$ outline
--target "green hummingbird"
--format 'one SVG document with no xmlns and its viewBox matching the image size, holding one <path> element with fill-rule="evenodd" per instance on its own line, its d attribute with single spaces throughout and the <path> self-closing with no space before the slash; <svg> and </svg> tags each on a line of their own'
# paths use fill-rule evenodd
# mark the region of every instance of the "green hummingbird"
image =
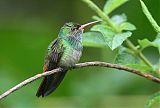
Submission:
<svg viewBox="0 0 160 108">
<path fill-rule="evenodd" d="M 79 60 L 81 56 L 83 48 L 82 43 L 82 35 L 85 27 L 96 23 L 100 21 L 95 21 L 93 22 L 92 22 L 82 25 L 75 23 L 71 22 L 67 23 L 64 24 L 62 28 L 61 28 L 57 38 L 52 42 L 51 43 L 48 47 L 47 53 L 45 57 L 43 69 L 44 72 L 52 70 L 56 68 L 60 67 L 64 70 L 61 72 L 55 73 L 55 74 L 44 77 L 44 78 L 37 92 L 36 96 L 38 97 L 42 96 L 43 97 L 48 95 L 52 93 L 60 84 L 69 68 L 75 65 Z"/>
</svg>

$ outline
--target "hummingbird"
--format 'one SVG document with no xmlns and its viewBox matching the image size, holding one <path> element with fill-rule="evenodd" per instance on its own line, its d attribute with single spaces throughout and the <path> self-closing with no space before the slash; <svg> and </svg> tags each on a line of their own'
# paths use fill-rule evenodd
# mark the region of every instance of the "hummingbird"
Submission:
<svg viewBox="0 0 160 108">
<path fill-rule="evenodd" d="M 51 75 L 47 76 L 44 77 L 36 94 L 37 97 L 43 96 L 41 97 L 47 96 L 57 89 L 58 85 L 59 86 L 70 67 L 74 66 L 79 60 L 82 54 L 83 47 L 82 44 L 82 35 L 85 27 L 96 23 L 100 21 L 94 21 L 89 23 L 81 25 L 77 23 L 69 22 L 70 23 L 65 23 L 61 28 L 57 38 L 51 42 L 49 46 L 48 45 L 47 53 L 45 57 L 43 69 L 43 72 L 50 71 L 56 68 L 60 67 L 62 68 L 62 72 L 58 72 Z"/>
</svg>

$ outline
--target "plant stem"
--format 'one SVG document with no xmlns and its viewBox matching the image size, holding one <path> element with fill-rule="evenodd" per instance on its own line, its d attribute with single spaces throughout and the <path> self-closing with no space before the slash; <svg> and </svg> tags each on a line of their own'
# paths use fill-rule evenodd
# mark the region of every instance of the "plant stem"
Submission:
<svg viewBox="0 0 160 108">
<path fill-rule="evenodd" d="M 127 46 L 141 59 L 145 64 L 152 68 L 153 68 L 153 66 L 147 58 L 139 51 L 129 39 L 127 39 L 126 42 Z"/>
<path fill-rule="evenodd" d="M 96 5 L 90 0 L 81 0 L 84 2 L 87 4 L 88 4 L 89 7 L 93 10 L 105 21 L 106 21 L 109 26 L 112 27 L 113 30 L 118 33 L 123 32 L 119 29 L 118 28 L 118 27 L 111 22 L 109 16 L 108 16 Z M 149 60 L 141 53 L 129 39 L 127 39 L 126 42 L 127 46 L 142 60 L 145 64 L 152 68 L 153 68 L 153 67 Z"/>
<path fill-rule="evenodd" d="M 148 9 L 142 0 L 140 0 L 140 1 L 142 8 L 143 12 L 146 16 L 149 21 L 150 22 L 157 33 L 160 33 L 160 27 L 159 26 L 150 13 Z"/>
<path fill-rule="evenodd" d="M 120 31 L 110 20 L 109 16 L 108 16 L 96 5 L 90 0 L 81 0 L 84 1 L 87 5 L 88 3 L 88 6 L 98 14 L 103 20 L 107 22 L 107 24 L 113 28 L 114 28 L 115 31 L 118 32 L 116 31 L 120 32 Z"/>
</svg>

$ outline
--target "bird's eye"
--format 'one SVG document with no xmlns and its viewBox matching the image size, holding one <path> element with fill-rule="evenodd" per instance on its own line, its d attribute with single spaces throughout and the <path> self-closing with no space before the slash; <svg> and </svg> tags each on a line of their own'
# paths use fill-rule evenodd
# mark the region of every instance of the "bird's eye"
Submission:
<svg viewBox="0 0 160 108">
<path fill-rule="evenodd" d="M 78 28 L 82 26 L 79 24 L 76 25 L 77 29 Z"/>
<path fill-rule="evenodd" d="M 74 31 L 78 29 L 76 27 L 72 27 L 71 30 Z"/>
<path fill-rule="evenodd" d="M 73 27 L 70 25 L 66 24 L 67 27 Z"/>
</svg>

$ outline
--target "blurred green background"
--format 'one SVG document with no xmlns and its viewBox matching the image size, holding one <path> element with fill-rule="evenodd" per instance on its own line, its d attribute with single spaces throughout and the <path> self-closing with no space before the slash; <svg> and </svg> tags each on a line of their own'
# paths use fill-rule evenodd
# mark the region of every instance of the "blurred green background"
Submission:
<svg viewBox="0 0 160 108">
<path fill-rule="evenodd" d="M 80 0 L 0 0 L 0 93 L 2 93 L 25 79 L 42 72 L 44 56 L 47 46 L 57 35 L 61 26 L 66 22 L 72 21 L 77 22 L 82 24 L 87 22 L 92 21 L 91 16 L 96 14 Z M 45 98 L 37 98 L 35 94 L 40 83 L 41 79 L 30 84 L 15 92 L 0 102 L 0 108 L 142 108 L 150 95 L 156 92 L 160 89 L 158 84 L 127 72 L 118 71 L 110 69 L 96 67 L 80 69 L 69 71 L 69 72 L 60 86 L 53 94 Z M 131 0 L 122 6 L 117 10 L 116 10 L 111 14 L 117 14 L 126 13 L 129 21 L 136 25 L 137 29 L 131 38 L 132 41 L 136 44 L 138 39 L 148 38 L 152 41 L 156 35 L 156 34 L 144 15 L 141 10 L 139 0 Z M 107 48 L 102 49 L 96 48 L 85 47 L 80 62 L 91 61 L 95 60 L 100 61 L 112 62 L 115 55 L 115 53 Z M 157 22 L 160 24 L 160 0 L 144 0 L 147 6 Z M 147 48 L 144 53 L 154 64 L 158 55 L 154 48 Z M 93 0 L 96 4 L 102 8 L 106 0 Z"/>
</svg>

